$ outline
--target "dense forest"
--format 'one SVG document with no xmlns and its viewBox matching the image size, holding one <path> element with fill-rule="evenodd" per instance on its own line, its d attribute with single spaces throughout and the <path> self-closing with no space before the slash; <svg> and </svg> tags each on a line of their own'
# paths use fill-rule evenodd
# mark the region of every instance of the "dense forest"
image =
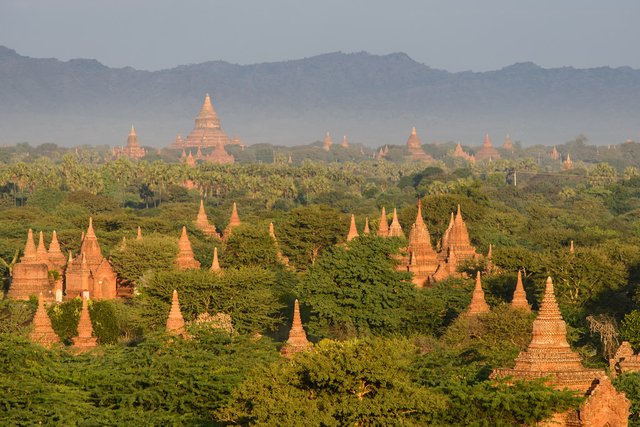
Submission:
<svg viewBox="0 0 640 427">
<path fill-rule="evenodd" d="M 48 243 L 55 229 L 64 253 L 77 253 L 90 216 L 101 246 L 118 273 L 118 286 L 132 289 L 131 298 L 90 302 L 91 320 L 100 346 L 93 352 L 77 355 L 62 346 L 47 350 L 27 339 L 38 301 L 0 300 L 0 406 L 4 424 L 137 425 L 531 425 L 554 413 L 580 405 L 581 397 L 534 382 L 490 380 L 492 369 L 512 366 L 516 355 L 529 344 L 534 316 L 509 307 L 518 269 L 522 272 L 526 294 L 535 311 L 539 306 L 547 275 L 553 277 L 557 299 L 568 326 L 568 340 L 587 366 L 604 368 L 623 339 L 640 351 L 640 194 L 639 145 L 633 142 L 607 147 L 594 147 L 581 137 L 557 149 L 572 156 L 576 167 L 565 172 L 549 155 L 550 147 L 516 147 L 497 161 L 473 164 L 451 156 L 454 144 L 423 147 L 438 160 L 432 163 L 406 162 L 402 148 L 390 146 L 387 160 L 374 160 L 358 146 L 321 153 L 316 144 L 293 148 L 269 146 L 230 147 L 238 162 L 230 165 L 199 164 L 191 168 L 177 161 L 180 153 L 154 149 L 140 162 L 111 158 L 108 148 L 17 145 L 0 149 L 0 272 L 7 292 L 29 228 L 43 232 Z M 375 231 L 383 208 L 397 210 L 400 223 L 407 232 L 416 217 L 418 198 L 434 245 L 443 235 L 455 206 L 460 205 L 474 246 L 484 255 L 492 244 L 492 268 L 488 270 L 485 257 L 460 266 L 466 278 L 449 278 L 419 290 L 407 272 L 396 271 L 397 255 L 406 245 L 406 239 L 362 236 L 346 244 L 351 213 L 361 231 L 367 218 Z M 278 354 L 290 327 L 294 299 L 300 300 L 303 324 L 315 348 L 287 359 Z M 47 308 L 55 331 L 66 346 L 77 332 L 81 301 L 74 298 Z M 224 242 L 208 237 L 193 224 L 201 199 L 216 229 L 224 230 L 235 201 L 242 223 Z M 640 373 L 619 375 L 613 384 L 633 402 L 630 425 L 640 426 Z M 190 340 L 164 333 L 173 288 L 178 290 Z M 181 227 L 186 226 L 200 270 L 179 271 L 174 267 Z M 483 271 L 483 286 L 491 312 L 475 317 L 459 316 L 469 306 L 476 271 Z M 198 320 L 204 313 L 229 315 L 233 324 L 224 330 Z M 222 275 L 210 272 L 214 246 L 218 248 Z M 278 246 L 269 235 L 269 223 L 273 222 Z M 145 238 L 135 241 L 138 226 Z"/>
</svg>

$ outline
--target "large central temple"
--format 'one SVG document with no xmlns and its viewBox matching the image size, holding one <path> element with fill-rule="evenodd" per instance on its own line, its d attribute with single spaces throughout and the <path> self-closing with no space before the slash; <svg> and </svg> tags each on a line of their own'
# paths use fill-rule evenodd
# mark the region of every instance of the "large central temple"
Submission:
<svg viewBox="0 0 640 427">
<path fill-rule="evenodd" d="M 177 148 L 200 147 L 201 148 L 222 146 L 233 143 L 227 134 L 222 130 L 219 119 L 212 104 L 209 94 L 206 94 L 204 102 L 200 112 L 195 120 L 195 127 L 185 139 L 178 138 L 170 147 Z"/>
</svg>

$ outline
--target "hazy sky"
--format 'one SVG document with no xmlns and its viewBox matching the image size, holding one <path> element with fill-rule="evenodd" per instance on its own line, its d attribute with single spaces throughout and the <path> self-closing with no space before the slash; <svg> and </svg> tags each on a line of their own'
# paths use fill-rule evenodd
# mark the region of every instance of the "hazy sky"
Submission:
<svg viewBox="0 0 640 427">
<path fill-rule="evenodd" d="M 434 67 L 453 71 L 497 69 L 516 62 L 531 61 L 545 67 L 570 66 L 583 67 L 627 65 L 640 69 L 640 56 L 637 44 L 640 39 L 640 1 L 636 0 L 457 0 L 312 0 L 231 0 L 227 1 L 201 0 L 0 0 L 0 43 L 30 57 L 94 58 L 109 66 L 127 66 L 152 70 L 218 59 L 242 64 L 300 58 L 333 51 L 355 52 L 363 50 L 377 54 L 403 51 L 418 61 Z"/>
</svg>

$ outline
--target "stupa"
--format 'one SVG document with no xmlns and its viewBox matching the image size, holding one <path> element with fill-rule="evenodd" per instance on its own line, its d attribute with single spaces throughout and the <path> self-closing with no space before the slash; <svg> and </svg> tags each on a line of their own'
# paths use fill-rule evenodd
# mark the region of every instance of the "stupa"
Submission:
<svg viewBox="0 0 640 427">
<path fill-rule="evenodd" d="M 491 140 L 488 133 L 486 133 L 483 145 L 476 153 L 474 158 L 478 161 L 489 160 L 495 160 L 500 159 L 500 155 L 498 151 L 492 146 Z"/>
<path fill-rule="evenodd" d="M 235 159 L 234 156 L 226 152 L 224 145 L 220 140 L 216 145 L 214 149 L 210 154 L 205 157 L 205 161 L 218 164 L 229 164 L 234 163 Z"/>
<path fill-rule="evenodd" d="M 102 255 L 100 246 L 93 228 L 92 218 L 89 218 L 89 223 L 87 231 L 82 241 L 79 255 L 68 263 L 65 275 L 66 293 L 66 298 L 73 298 L 81 296 L 88 291 L 92 298 L 97 299 L 116 299 L 116 274 L 108 260 Z"/>
<path fill-rule="evenodd" d="M 569 154 L 567 154 L 566 158 L 563 162 L 562 165 L 562 169 L 565 170 L 573 170 L 574 166 Z"/>
<path fill-rule="evenodd" d="M 397 211 L 395 207 L 394 210 L 391 224 L 390 224 L 388 233 L 388 237 L 399 237 L 404 238 L 405 236 L 397 217 Z"/>
<path fill-rule="evenodd" d="M 409 236 L 409 240 L 407 250 L 407 257 L 401 266 L 413 274 L 413 282 L 417 287 L 422 287 L 430 282 L 439 265 L 437 255 L 432 246 L 429 231 L 422 217 L 421 202 L 422 201 L 418 200 L 418 208 L 415 222 L 412 226 Z"/>
<path fill-rule="evenodd" d="M 173 148 L 192 147 L 216 147 L 220 142 L 223 146 L 231 142 L 227 134 L 222 131 L 219 119 L 213 107 L 209 94 L 206 93 L 204 102 L 201 110 L 195 121 L 195 127 L 179 147 L 172 145 Z"/>
<path fill-rule="evenodd" d="M 90 315 L 88 308 L 87 299 L 83 297 L 82 300 L 82 308 L 78 325 L 78 335 L 72 338 L 74 350 L 82 352 L 89 350 L 97 346 L 97 338 L 93 336 L 93 330 Z"/>
<path fill-rule="evenodd" d="M 556 160 L 557 160 L 560 158 L 560 154 L 557 149 L 555 145 L 552 150 L 550 155 L 551 159 Z"/>
<path fill-rule="evenodd" d="M 136 241 L 142 241 L 143 239 L 141 228 L 142 227 L 138 226 L 137 229 Z"/>
<path fill-rule="evenodd" d="M 347 242 L 351 241 L 355 238 L 359 237 L 355 221 L 355 217 L 352 213 L 351 218 L 350 228 L 346 238 Z"/>
<path fill-rule="evenodd" d="M 195 259 L 193 254 L 192 247 L 187 234 L 186 228 L 187 227 L 183 226 L 181 235 L 179 241 L 178 245 L 179 249 L 177 257 L 176 262 L 177 267 L 182 270 L 193 269 L 200 269 L 200 262 Z"/>
<path fill-rule="evenodd" d="M 166 325 L 166 329 L 167 333 L 174 335 L 183 335 L 185 332 L 185 322 L 180 308 L 177 290 L 173 290 L 171 308 L 167 320 Z"/>
<path fill-rule="evenodd" d="M 33 328 L 30 334 L 30 338 L 32 342 L 37 343 L 48 348 L 60 342 L 60 339 L 53 329 L 52 324 L 44 305 L 44 298 L 42 294 L 40 294 L 38 300 L 38 307 L 32 322 Z"/>
<path fill-rule="evenodd" d="M 63 253 L 62 253 L 60 245 L 57 238 L 57 234 L 55 230 L 54 230 L 52 235 L 52 239 L 49 246 L 48 254 L 49 260 L 54 269 L 60 272 L 66 267 L 67 260 Z"/>
<path fill-rule="evenodd" d="M 290 330 L 288 339 L 281 349 L 281 354 L 286 357 L 290 358 L 297 353 L 311 349 L 312 345 L 308 340 L 304 329 L 302 325 L 298 300 L 296 299 L 294 303 L 294 312 L 292 326 Z"/>
<path fill-rule="evenodd" d="M 233 229 L 241 225 L 241 222 L 238 214 L 237 207 L 236 203 L 234 201 L 232 208 L 232 212 L 227 226 L 224 231 L 224 238 L 227 239 L 231 234 Z"/>
<path fill-rule="evenodd" d="M 209 223 L 207 215 L 204 206 L 203 200 L 201 199 L 198 213 L 195 222 L 196 227 L 202 231 L 207 236 L 219 238 L 215 225 Z"/>
<path fill-rule="evenodd" d="M 52 271 L 53 267 L 51 263 L 49 258 L 47 248 L 46 250 L 44 239 L 44 235 L 42 231 L 40 231 L 38 245 L 36 250 L 37 258 L 41 261 L 47 264 L 48 268 Z"/>
<path fill-rule="evenodd" d="M 48 256 L 44 259 L 40 257 L 33 238 L 33 231 L 29 228 L 23 255 L 18 263 L 14 265 L 12 273 L 11 281 L 7 297 L 14 299 L 28 300 L 30 296 L 36 296 L 42 293 L 47 300 L 53 299 L 52 287 L 48 275 L 49 268 L 48 265 L 49 260 Z"/>
<path fill-rule="evenodd" d="M 471 244 L 466 224 L 462 217 L 460 205 L 458 205 L 456 214 L 452 225 L 447 235 L 447 247 L 450 256 L 452 252 L 455 253 L 456 260 L 460 261 L 470 259 L 477 259 L 478 255 L 475 249 Z"/>
<path fill-rule="evenodd" d="M 132 124 L 131 129 L 127 139 L 127 143 L 125 147 L 121 147 L 114 149 L 114 154 L 118 157 L 124 156 L 134 160 L 137 160 L 145 156 L 145 149 L 139 146 L 138 138 L 133 125 Z"/>
<path fill-rule="evenodd" d="M 481 277 L 480 271 L 478 271 L 476 277 L 475 285 L 472 296 L 471 302 L 465 314 L 468 315 L 476 315 L 489 312 L 491 310 L 485 300 L 484 292 L 482 288 Z"/>
<path fill-rule="evenodd" d="M 349 145 L 346 134 L 345 136 L 344 134 L 342 141 L 341 144 L 340 144 L 342 148 L 348 148 L 349 146 Z"/>
<path fill-rule="evenodd" d="M 322 150 L 329 151 L 332 145 L 332 140 L 329 132 L 327 130 L 324 140 Z"/>
<path fill-rule="evenodd" d="M 376 234 L 380 237 L 388 237 L 389 229 L 388 223 L 387 220 L 385 207 L 382 207 L 381 214 L 381 216 L 378 229 Z"/>
<path fill-rule="evenodd" d="M 408 150 L 412 160 L 430 161 L 434 159 L 424 151 L 421 145 L 421 141 L 417 134 L 415 126 L 413 127 L 410 135 L 406 143 L 406 146 Z M 385 155 L 387 154 L 383 153 Z"/>
<path fill-rule="evenodd" d="M 220 273 L 222 270 L 219 263 L 218 254 L 218 248 L 214 246 L 214 253 L 212 263 L 210 270 L 216 273 Z"/>
<path fill-rule="evenodd" d="M 475 157 L 471 155 L 464 151 L 460 143 L 457 143 L 455 148 L 453 154 L 454 157 L 461 158 L 471 162 L 475 162 Z"/>
<path fill-rule="evenodd" d="M 269 225 L 269 234 L 275 245 L 277 250 L 277 257 L 280 262 L 284 265 L 287 266 L 289 265 L 289 261 L 288 257 L 284 256 L 282 252 L 275 234 L 275 229 L 273 224 L 272 221 Z"/>
<path fill-rule="evenodd" d="M 193 156 L 191 151 L 189 151 L 189 153 L 185 160 L 185 164 L 190 167 L 194 167 L 196 166 L 196 162 Z"/>
<path fill-rule="evenodd" d="M 588 397 L 579 409 L 556 414 L 542 425 L 565 427 L 618 426 L 627 426 L 630 404 L 623 393 L 617 392 L 611 385 L 603 370 L 585 368 L 578 353 L 571 350 L 566 338 L 566 327 L 555 298 L 552 279 L 548 277 L 546 282 L 544 295 L 537 318 L 533 321 L 532 339 L 528 347 L 517 356 L 513 369 L 504 368 L 493 370 L 491 378 L 511 377 L 515 379 L 537 379 L 546 378 L 548 384 L 557 389 L 568 388 Z"/>
<path fill-rule="evenodd" d="M 367 216 L 365 219 L 365 225 L 363 230 L 363 234 L 370 234 L 369 220 Z"/>
<path fill-rule="evenodd" d="M 525 290 L 523 285 L 521 271 L 519 270 L 517 274 L 517 281 L 516 286 L 511 303 L 511 307 L 524 310 L 530 313 L 531 308 L 528 302 Z"/>
<path fill-rule="evenodd" d="M 513 144 L 509 134 L 507 134 L 504 141 L 502 148 L 502 149 L 510 151 L 513 150 Z"/>
</svg>

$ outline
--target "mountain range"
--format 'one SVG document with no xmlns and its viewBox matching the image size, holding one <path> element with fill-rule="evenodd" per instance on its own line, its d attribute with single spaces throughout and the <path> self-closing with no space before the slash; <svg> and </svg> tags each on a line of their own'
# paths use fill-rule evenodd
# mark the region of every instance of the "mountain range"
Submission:
<svg viewBox="0 0 640 427">
<path fill-rule="evenodd" d="M 222 61 L 213 61 L 154 71 L 108 67 L 92 59 L 59 60 L 27 57 L 0 45 L 0 145 L 26 141 L 34 145 L 49 142 L 65 145 L 97 144 L 124 145 L 131 124 L 135 125 L 141 144 L 156 147 L 167 146 L 180 133 L 184 136 L 191 130 L 205 93 L 210 93 L 224 130 L 232 136 L 238 134 L 246 143 L 303 144 L 323 139 L 326 131 L 330 131 L 337 143 L 345 133 L 350 141 L 372 146 L 405 143 L 412 126 L 416 126 L 423 142 L 459 141 L 468 145 L 480 145 L 487 131 L 498 144 L 507 133 L 525 145 L 562 143 L 584 133 L 591 142 L 602 144 L 618 143 L 628 139 L 640 139 L 640 71 L 629 67 L 577 69 L 572 67 L 545 69 L 531 63 L 518 63 L 495 71 L 483 72 L 447 72 L 416 62 L 405 54 L 331 53 L 297 60 L 249 65 L 237 65 Z"/>
</svg>

